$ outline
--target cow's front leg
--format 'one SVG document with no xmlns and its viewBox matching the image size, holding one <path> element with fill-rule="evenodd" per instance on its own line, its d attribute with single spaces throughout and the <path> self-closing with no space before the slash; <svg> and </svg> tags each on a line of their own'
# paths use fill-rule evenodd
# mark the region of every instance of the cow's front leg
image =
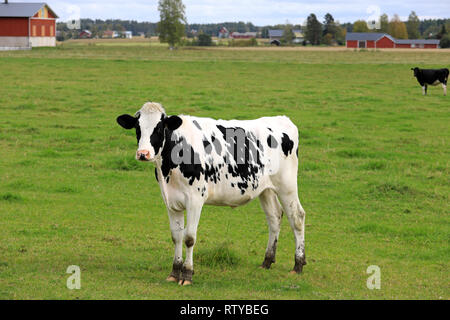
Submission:
<svg viewBox="0 0 450 320">
<path fill-rule="evenodd" d="M 444 96 L 446 96 L 447 92 L 447 87 L 445 83 L 442 84 L 443 88 Z"/>
<path fill-rule="evenodd" d="M 189 204 L 186 209 L 187 214 L 186 223 L 186 227 L 184 237 L 184 242 L 186 246 L 186 256 L 185 261 L 182 268 L 182 274 L 178 284 L 182 285 L 192 285 L 192 277 L 194 273 L 193 262 L 193 251 L 196 239 L 197 230 L 202 208 L 202 201 L 193 201 L 194 203 Z"/>
<path fill-rule="evenodd" d="M 172 240 L 175 246 L 173 264 L 172 271 L 166 280 L 170 282 L 178 282 L 181 278 L 181 272 L 183 264 L 182 251 L 183 238 L 184 226 L 184 215 L 183 211 L 178 211 L 168 210 L 168 212 L 170 223 L 170 227 L 172 236 Z"/>
</svg>

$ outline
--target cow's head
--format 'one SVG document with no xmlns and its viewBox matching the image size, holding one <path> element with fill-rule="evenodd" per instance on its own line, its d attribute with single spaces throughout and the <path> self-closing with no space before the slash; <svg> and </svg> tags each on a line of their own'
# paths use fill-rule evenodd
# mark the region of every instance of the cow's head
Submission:
<svg viewBox="0 0 450 320">
<path fill-rule="evenodd" d="M 421 70 L 417 67 L 413 68 L 410 69 L 414 71 L 414 77 L 417 77 L 419 73 L 419 70 Z"/>
<path fill-rule="evenodd" d="M 154 161 L 161 153 L 166 135 L 166 130 L 173 131 L 182 125 L 182 119 L 177 116 L 167 116 L 161 104 L 152 102 L 148 102 L 133 116 L 126 114 L 117 117 L 117 121 L 119 125 L 126 129 L 130 129 L 135 128 L 138 145 L 138 148 L 136 154 L 136 159 L 142 161 Z"/>
</svg>

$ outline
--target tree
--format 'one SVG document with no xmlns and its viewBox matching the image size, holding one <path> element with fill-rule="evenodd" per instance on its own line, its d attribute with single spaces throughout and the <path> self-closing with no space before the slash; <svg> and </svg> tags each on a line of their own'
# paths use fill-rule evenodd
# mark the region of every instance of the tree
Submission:
<svg viewBox="0 0 450 320">
<path fill-rule="evenodd" d="M 388 15 L 384 13 L 380 17 L 380 32 L 387 33 L 388 31 L 389 20 L 388 19 Z"/>
<path fill-rule="evenodd" d="M 159 0 L 158 9 L 160 13 L 160 21 L 158 25 L 159 38 L 161 42 L 166 42 L 169 44 L 169 48 L 172 50 L 174 46 L 180 43 L 182 37 L 185 33 L 185 25 L 187 22 L 185 16 L 185 7 L 181 0 Z"/>
<path fill-rule="evenodd" d="M 262 27 L 261 34 L 261 38 L 269 38 L 269 29 L 265 27 L 263 29 Z"/>
<path fill-rule="evenodd" d="M 322 37 L 322 43 L 327 45 L 331 45 L 333 42 L 333 35 L 330 33 L 328 33 Z"/>
<path fill-rule="evenodd" d="M 346 28 L 342 28 L 339 24 L 338 22 L 337 25 L 337 31 L 335 37 L 336 42 L 340 45 L 344 45 L 345 43 L 345 41 L 347 30 Z"/>
<path fill-rule="evenodd" d="M 420 21 L 418 17 L 414 11 L 412 11 L 409 16 L 406 24 L 408 37 L 410 39 L 415 39 L 419 38 L 420 35 L 419 30 Z"/>
<path fill-rule="evenodd" d="M 291 44 L 292 42 L 295 37 L 295 35 L 293 31 L 293 26 L 287 21 L 285 26 L 283 30 L 283 35 L 281 39 L 281 42 L 284 44 Z"/>
<path fill-rule="evenodd" d="M 442 39 L 447 33 L 447 31 L 445 25 L 446 24 L 442 25 L 441 29 L 437 35 L 436 38 L 438 39 Z"/>
<path fill-rule="evenodd" d="M 354 22 L 353 27 L 353 32 L 369 32 L 369 29 L 367 25 L 367 22 L 363 20 L 358 20 Z"/>
<path fill-rule="evenodd" d="M 447 34 L 443 36 L 440 40 L 440 47 L 443 48 L 450 48 L 450 35 Z"/>
<path fill-rule="evenodd" d="M 93 25 L 91 30 L 92 34 L 92 38 L 98 38 L 99 36 L 99 27 L 97 25 Z"/>
<path fill-rule="evenodd" d="M 326 36 L 324 35 L 330 34 L 332 37 L 332 39 L 335 39 L 337 31 L 337 25 L 334 20 L 333 16 L 329 13 L 327 13 L 324 17 L 324 26 L 323 35 Z"/>
<path fill-rule="evenodd" d="M 388 33 L 393 37 L 399 39 L 408 39 L 408 35 L 405 23 L 402 22 L 397 14 L 396 13 L 390 22 L 388 28 Z"/>
<path fill-rule="evenodd" d="M 212 39 L 210 35 L 202 33 L 198 37 L 198 46 L 211 46 L 212 44 Z"/>
<path fill-rule="evenodd" d="M 309 41 L 311 44 L 315 45 L 319 45 L 321 40 L 322 29 L 322 25 L 317 19 L 316 15 L 314 14 L 310 14 L 307 19 L 306 30 L 305 35 L 305 39 Z"/>
</svg>

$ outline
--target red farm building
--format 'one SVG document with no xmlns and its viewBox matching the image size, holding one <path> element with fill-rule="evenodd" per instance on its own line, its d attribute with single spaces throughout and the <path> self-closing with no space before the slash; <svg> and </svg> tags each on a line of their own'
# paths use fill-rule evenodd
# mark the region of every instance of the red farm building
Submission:
<svg viewBox="0 0 450 320">
<path fill-rule="evenodd" d="M 46 3 L 9 3 L 7 0 L 0 4 L 0 50 L 29 49 L 33 47 L 46 46 L 56 46 L 56 20 L 58 17 L 50 8 Z"/>
<path fill-rule="evenodd" d="M 388 34 L 384 33 L 347 33 L 346 38 L 346 44 L 347 48 L 366 48 L 364 49 L 377 48 L 439 48 L 439 40 L 431 39 L 396 39 Z"/>
<path fill-rule="evenodd" d="M 257 32 L 247 32 L 243 33 L 237 32 L 232 32 L 231 34 L 231 38 L 236 39 L 247 39 L 256 38 L 257 34 Z"/>
</svg>

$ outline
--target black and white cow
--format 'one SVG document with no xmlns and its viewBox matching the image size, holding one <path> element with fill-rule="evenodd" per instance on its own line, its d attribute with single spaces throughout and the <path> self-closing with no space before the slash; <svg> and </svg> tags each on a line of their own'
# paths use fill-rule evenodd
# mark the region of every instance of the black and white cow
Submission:
<svg viewBox="0 0 450 320">
<path fill-rule="evenodd" d="M 421 69 L 417 67 L 410 69 L 414 71 L 414 76 L 422 87 L 423 95 L 427 95 L 427 88 L 429 84 L 434 86 L 440 83 L 442 84 L 445 97 L 446 93 L 446 89 L 449 73 L 449 69 L 445 68 L 441 69 Z"/>
<path fill-rule="evenodd" d="M 135 128 L 138 142 L 137 160 L 154 162 L 156 168 L 155 173 L 168 212 L 172 237 L 175 247 L 173 268 L 167 280 L 177 282 L 182 285 L 192 284 L 193 266 L 193 248 L 196 241 L 197 229 L 203 205 L 211 205 L 237 207 L 245 204 L 258 196 L 269 226 L 269 239 L 262 267 L 269 269 L 274 261 L 282 214 L 286 213 L 295 236 L 296 247 L 295 254 L 295 264 L 292 273 L 300 273 L 306 263 L 304 242 L 305 212 L 299 201 L 297 186 L 298 158 L 298 129 L 286 116 L 265 117 L 254 120 L 217 120 L 184 115 L 176 116 L 167 116 L 161 104 L 148 102 L 133 116 L 125 114 L 118 117 L 117 122 L 125 129 Z M 183 264 L 182 251 L 183 240 L 186 246 L 186 257 Z M 184 210 L 186 210 L 186 226 L 184 226 Z"/>
</svg>

